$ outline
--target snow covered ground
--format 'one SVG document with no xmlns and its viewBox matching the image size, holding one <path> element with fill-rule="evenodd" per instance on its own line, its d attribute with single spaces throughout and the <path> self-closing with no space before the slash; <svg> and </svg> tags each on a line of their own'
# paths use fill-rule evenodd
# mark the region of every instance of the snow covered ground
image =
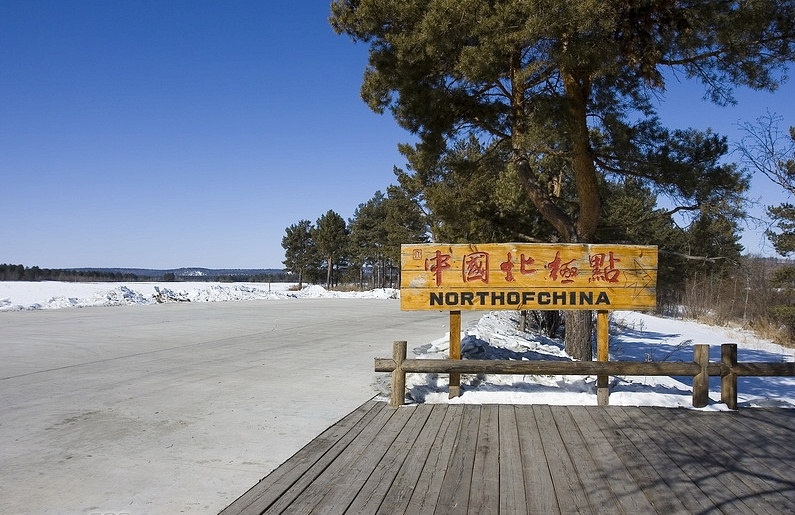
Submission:
<svg viewBox="0 0 795 515">
<path fill-rule="evenodd" d="M 204 282 L 118 282 L 73 283 L 52 281 L 36 282 L 11 282 L 0 282 L 0 311 L 72 308 L 104 306 L 139 305 L 184 301 L 197 302 L 243 301 L 248 300 L 270 300 L 290 298 L 396 298 L 397 292 L 392 289 L 380 289 L 367 292 L 332 292 L 318 286 L 307 286 L 300 291 L 289 291 L 296 284 L 284 283 L 226 283 Z"/>
<path fill-rule="evenodd" d="M 710 361 L 720 361 L 720 343 L 738 343 L 738 361 L 769 362 L 795 362 L 795 349 L 784 347 L 758 338 L 748 331 L 708 326 L 691 321 L 675 320 L 634 312 L 614 312 L 611 316 L 609 348 L 611 360 L 662 362 L 689 362 L 693 360 L 692 344 L 697 343 L 710 344 Z M 407 384 L 412 398 L 419 402 L 596 405 L 596 376 L 562 376 L 466 375 L 462 377 L 462 397 L 451 400 L 447 398 L 447 376 L 442 374 L 409 374 Z M 501 311 L 487 313 L 465 330 L 462 340 L 462 356 L 474 359 L 526 359 L 569 360 L 561 343 L 538 334 L 519 332 L 517 312 Z M 611 377 L 609 403 L 613 405 L 679 407 L 692 407 L 692 377 Z M 738 407 L 782 407 L 795 408 L 795 377 L 770 378 L 744 377 L 738 379 Z M 414 350 L 416 356 L 426 358 L 442 358 L 447 356 L 450 338 L 446 336 Z M 710 380 L 710 405 L 704 410 L 726 410 L 726 405 L 720 402 L 720 378 L 715 377 Z"/>
<path fill-rule="evenodd" d="M 318 286 L 309 286 L 298 292 L 290 290 L 290 284 L 185 282 L 181 283 L 116 283 L 0 282 L 0 311 L 152 304 L 160 302 L 206 302 L 309 298 L 396 298 L 400 293 L 392 289 L 382 289 L 365 292 L 332 292 Z M 693 343 L 711 344 L 711 361 L 720 360 L 720 343 L 739 343 L 738 360 L 746 361 L 795 362 L 795 350 L 756 337 L 748 331 L 708 326 L 690 321 L 664 318 L 633 312 L 614 312 L 611 316 L 610 341 L 610 359 L 634 361 L 691 361 Z M 594 376 L 549 376 L 465 375 L 462 379 L 462 396 L 451 400 L 447 399 L 447 376 L 432 374 L 409 374 L 408 385 L 411 397 L 417 402 L 596 404 Z M 538 334 L 517 331 L 517 314 L 513 312 L 485 312 L 482 316 L 464 329 L 462 348 L 464 357 L 504 359 L 569 359 L 560 343 Z M 688 408 L 691 404 L 691 379 L 664 377 L 612 377 L 610 385 L 610 403 L 616 405 L 646 405 Z M 739 378 L 739 407 L 772 406 L 795 408 L 795 378 L 754 378 Z M 447 355 L 450 336 L 446 334 L 413 349 L 416 357 L 441 358 Z M 720 401 L 719 378 L 712 378 L 710 391 L 711 403 L 706 409 L 727 409 Z M 380 381 L 385 397 L 389 378 L 384 374 Z"/>
</svg>

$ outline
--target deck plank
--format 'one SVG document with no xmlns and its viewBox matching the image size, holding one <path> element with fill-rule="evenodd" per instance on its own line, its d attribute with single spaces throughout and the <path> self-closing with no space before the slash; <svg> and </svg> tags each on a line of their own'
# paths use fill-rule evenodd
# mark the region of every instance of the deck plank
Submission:
<svg viewBox="0 0 795 515">
<path fill-rule="evenodd" d="M 409 420 L 394 440 L 388 446 L 383 458 L 377 464 L 357 495 L 350 504 L 348 510 L 353 513 L 375 513 L 381 505 L 387 493 L 404 464 L 414 443 L 418 438 L 425 426 L 432 409 L 431 405 L 416 405 L 396 408 L 411 413 Z"/>
<path fill-rule="evenodd" d="M 675 423 L 675 413 L 667 413 L 665 417 L 659 416 L 650 419 L 643 413 L 642 408 L 635 408 L 636 417 L 645 421 L 645 430 L 647 437 L 655 441 L 670 460 L 672 465 L 682 471 L 710 500 L 713 506 L 739 513 L 752 513 L 751 508 L 743 502 L 741 497 L 734 495 L 731 489 L 731 482 L 726 480 L 722 474 L 716 474 L 714 469 L 710 468 L 711 458 L 696 442 L 702 435 L 694 435 L 682 430 L 680 426 Z M 697 415 L 694 411 L 690 416 Z"/>
<path fill-rule="evenodd" d="M 472 477 L 478 433 L 477 429 L 480 424 L 481 406 L 464 406 L 461 424 L 457 440 L 453 447 L 449 462 L 441 486 L 441 490 L 434 513 L 439 514 L 467 513 L 470 491 L 472 484 Z"/>
<path fill-rule="evenodd" d="M 648 513 L 654 510 L 653 506 L 638 483 L 614 450 L 605 431 L 610 428 L 604 428 L 589 414 L 597 410 L 587 410 L 577 407 L 567 408 L 571 418 L 572 426 L 578 428 L 583 444 L 592 456 L 596 475 L 594 480 L 605 488 L 610 489 L 617 504 L 624 513 Z"/>
<path fill-rule="evenodd" d="M 472 476 L 473 485 L 470 489 L 469 498 L 468 513 L 475 515 L 498 515 L 500 507 L 499 497 L 500 491 L 500 466 L 499 462 L 500 450 L 500 437 L 498 411 L 498 405 L 488 405 L 482 407 L 477 437 Z"/>
<path fill-rule="evenodd" d="M 367 428 L 352 442 L 348 453 L 323 471 L 316 482 L 311 484 L 297 502 L 290 505 L 290 514 L 312 513 L 319 510 L 318 505 L 323 504 L 322 512 L 343 514 L 387 452 L 410 418 L 413 410 L 388 408 L 379 413 L 379 423 Z"/>
<path fill-rule="evenodd" d="M 499 512 L 504 513 L 528 513 L 527 500 L 524 485 L 524 475 L 519 434 L 519 425 L 516 418 L 516 411 L 513 405 L 500 405 L 498 409 L 499 445 Z"/>
<path fill-rule="evenodd" d="M 656 441 L 647 435 L 655 429 L 655 421 L 650 421 L 640 416 L 636 409 L 627 409 L 617 406 L 607 408 L 600 414 L 611 418 L 616 427 L 641 453 L 649 462 L 654 472 L 661 479 L 663 483 L 655 483 L 664 493 L 666 488 L 670 491 L 670 503 L 675 499 L 682 503 L 687 513 L 707 513 L 714 508 L 714 503 L 694 484 L 689 476 L 675 463 L 668 456 L 665 450 L 665 446 L 658 445 Z M 682 513 L 677 508 L 674 513 Z"/>
<path fill-rule="evenodd" d="M 734 495 L 742 498 L 744 503 L 756 513 L 780 514 L 785 512 L 793 506 L 792 502 L 785 497 L 780 489 L 783 486 L 780 481 L 769 481 L 769 467 L 759 463 L 750 456 L 758 446 L 767 446 L 756 433 L 734 430 L 730 433 L 722 431 L 721 424 L 715 422 L 719 418 L 728 419 L 733 417 L 733 413 L 699 412 L 686 416 L 676 413 L 672 414 L 671 419 L 679 427 L 689 434 L 700 435 L 702 437 L 694 439 L 694 443 L 708 459 L 708 467 L 719 472 L 725 484 L 729 484 Z M 649 413 L 649 409 L 643 408 L 643 413 Z"/>
<path fill-rule="evenodd" d="M 741 460 L 771 484 L 787 499 L 791 506 L 795 506 L 795 477 L 792 473 L 795 461 L 795 456 L 792 452 L 792 436 L 791 431 L 795 426 L 795 410 L 789 410 L 747 409 L 740 412 L 732 413 L 730 417 L 731 422 L 716 424 L 716 430 L 723 439 L 732 444 L 733 460 Z M 738 442 L 736 439 L 738 432 L 745 436 L 745 440 Z M 776 418 L 772 426 L 769 419 L 771 415 Z M 789 443 L 781 436 L 789 434 Z"/>
<path fill-rule="evenodd" d="M 542 436 L 542 446 L 553 482 L 553 487 L 560 509 L 562 513 L 594 513 L 585 494 L 585 487 L 580 480 L 577 469 L 570 456 L 555 420 L 551 407 L 547 405 L 534 405 L 532 408 Z"/>
<path fill-rule="evenodd" d="M 433 513 L 437 505 L 443 483 L 454 448 L 456 444 L 463 421 L 464 406 L 459 405 L 445 406 L 445 416 L 436 438 L 432 443 L 426 462 L 426 467 L 423 469 L 405 512 L 406 513 Z M 391 512 L 383 511 L 384 515 Z"/>
<path fill-rule="evenodd" d="M 698 511 L 693 509 L 688 510 L 677 495 L 672 495 L 672 490 L 658 470 L 660 466 L 660 453 L 657 447 L 645 440 L 635 444 L 632 429 L 621 428 L 606 412 L 614 408 L 607 407 L 601 410 L 572 410 L 581 417 L 588 416 L 592 419 L 595 426 L 599 427 L 609 448 L 623 464 L 629 474 L 652 505 L 652 512 L 671 514 L 685 514 Z M 584 418 L 579 424 L 585 423 Z"/>
<path fill-rule="evenodd" d="M 590 445 L 584 439 L 574 420 L 567 406 L 552 406 L 551 408 L 561 438 L 583 486 L 583 491 L 593 512 L 598 513 L 605 513 L 619 504 L 604 476 L 601 472 L 598 464 L 589 449 Z"/>
<path fill-rule="evenodd" d="M 383 501 L 375 513 L 406 513 L 412 496 L 420 483 L 420 478 L 428 463 L 429 458 L 432 452 L 433 444 L 444 425 L 444 419 L 447 412 L 442 405 L 424 405 L 430 412 L 424 424 L 416 438 L 411 445 L 403 465 L 397 473 L 384 497 Z"/>
<path fill-rule="evenodd" d="M 724 490 L 723 497 L 732 496 L 731 501 L 726 505 L 740 507 L 745 506 L 752 513 L 774 515 L 781 513 L 780 509 L 772 512 L 769 506 L 755 495 L 757 485 L 749 484 L 724 457 L 720 445 L 715 443 L 718 439 L 714 427 L 714 423 L 706 419 L 713 418 L 716 413 L 704 412 L 694 412 L 684 418 L 675 412 L 670 414 L 662 424 L 661 430 L 679 436 L 680 440 L 691 439 L 685 444 L 692 458 L 696 460 L 707 471 L 711 480 L 715 480 L 716 487 Z M 649 411 L 644 408 L 640 408 L 641 412 L 648 416 Z M 698 423 L 699 419 L 704 420 L 704 424 Z"/>
<path fill-rule="evenodd" d="M 795 497 L 795 456 L 790 445 L 795 437 L 795 410 L 744 410 L 740 412 L 702 412 L 683 409 L 579 406 L 511 405 L 417 405 L 392 408 L 381 402 L 369 401 L 331 427 L 227 507 L 222 515 L 262 513 L 416 513 L 661 513 L 667 515 L 683 513 L 792 513 Z"/>
<path fill-rule="evenodd" d="M 527 513 L 539 513 L 550 514 L 561 513 L 554 487 L 553 479 L 544 449 L 542 433 L 537 420 L 532 406 L 516 406 L 515 410 L 520 444 L 524 483 L 526 498 Z"/>
<path fill-rule="evenodd" d="M 795 427 L 795 410 L 789 409 L 744 409 L 744 410 L 727 414 L 727 418 L 731 418 L 731 423 L 719 425 L 723 429 L 737 431 L 753 436 L 754 445 L 744 450 L 749 455 L 754 456 L 759 455 L 768 467 L 781 478 L 785 480 L 791 480 L 792 478 L 780 473 L 781 469 L 788 470 L 791 466 L 793 458 L 792 453 L 786 452 L 792 444 L 791 435 L 787 430 Z"/>
<path fill-rule="evenodd" d="M 342 453 L 333 461 L 325 466 L 321 472 L 311 481 L 302 483 L 290 489 L 287 494 L 276 501 L 265 513 L 281 513 L 288 510 L 290 514 L 310 513 L 317 504 L 324 503 L 327 507 L 327 512 L 335 512 L 335 507 L 330 501 L 338 497 L 340 491 L 350 492 L 355 489 L 358 493 L 359 482 L 366 469 L 361 461 L 362 456 L 373 458 L 369 451 L 368 446 L 374 442 L 386 427 L 386 432 L 391 432 L 387 424 L 393 416 L 401 412 L 385 407 L 354 438 L 346 448 L 346 452 Z M 407 412 L 402 412 L 402 416 L 398 417 L 397 423 L 401 428 L 407 418 Z"/>
</svg>

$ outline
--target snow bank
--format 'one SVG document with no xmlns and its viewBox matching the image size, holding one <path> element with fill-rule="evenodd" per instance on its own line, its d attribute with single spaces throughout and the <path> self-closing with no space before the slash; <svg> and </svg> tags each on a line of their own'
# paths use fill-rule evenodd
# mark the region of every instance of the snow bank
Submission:
<svg viewBox="0 0 795 515">
<path fill-rule="evenodd" d="M 29 282 L 0 282 L 0 311 L 8 311 L 130 305 L 140 305 L 175 302 L 216 302 L 258 300 L 271 300 L 295 298 L 348 298 L 391 299 L 398 298 L 398 289 L 379 289 L 367 292 L 335 292 L 316 285 L 308 286 L 300 291 L 290 291 L 296 285 L 289 283 L 224 283 L 202 282 L 161 283 L 153 282 L 106 283 Z"/>
<path fill-rule="evenodd" d="M 760 362 L 795 362 L 795 350 L 755 337 L 751 332 L 703 325 L 695 322 L 669 319 L 632 312 L 615 312 L 612 316 L 610 331 L 610 359 L 629 361 L 693 361 L 693 343 L 711 344 L 711 361 L 720 361 L 720 343 L 738 343 L 738 360 Z M 444 374 L 407 374 L 407 385 L 410 397 L 416 402 L 433 403 L 596 405 L 596 376 L 466 374 L 461 377 L 462 396 L 448 399 L 448 376 Z M 518 331 L 519 317 L 514 311 L 489 312 L 462 331 L 461 347 L 463 359 L 570 360 L 561 343 L 539 334 Z M 610 405 L 692 407 L 692 378 L 682 377 L 610 377 Z M 738 380 L 738 406 L 743 407 L 795 407 L 795 377 L 743 377 Z M 427 359 L 447 358 L 449 346 L 449 334 L 413 350 L 416 357 Z M 704 410 L 727 410 L 726 405 L 720 402 L 720 378 L 714 376 L 710 383 L 710 405 Z"/>
</svg>

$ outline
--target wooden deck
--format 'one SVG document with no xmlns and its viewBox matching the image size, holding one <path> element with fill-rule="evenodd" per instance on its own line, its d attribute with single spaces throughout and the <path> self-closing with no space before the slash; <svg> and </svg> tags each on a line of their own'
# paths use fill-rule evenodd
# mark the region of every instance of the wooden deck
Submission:
<svg viewBox="0 0 795 515">
<path fill-rule="evenodd" d="M 795 409 L 747 409 L 737 412 L 705 412 L 686 409 L 528 405 L 410 405 L 393 408 L 384 402 L 369 401 L 335 424 L 227 507 L 222 514 L 299 513 L 471 513 L 475 514 L 580 513 L 726 513 L 783 514 L 795 512 Z"/>
</svg>

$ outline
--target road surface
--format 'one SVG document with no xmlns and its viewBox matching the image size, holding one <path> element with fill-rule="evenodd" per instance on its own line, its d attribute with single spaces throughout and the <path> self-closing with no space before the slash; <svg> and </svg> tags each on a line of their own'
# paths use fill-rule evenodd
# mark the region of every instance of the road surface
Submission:
<svg viewBox="0 0 795 515">
<path fill-rule="evenodd" d="M 392 340 L 408 340 L 410 349 L 445 336 L 450 318 L 443 312 L 400 312 L 398 301 L 365 299 L 304 299 L 296 300 L 151 305 L 0 313 L 0 513 L 170 514 L 177 513 L 216 513 L 334 422 L 376 394 L 373 357 L 390 356 Z"/>
</svg>

